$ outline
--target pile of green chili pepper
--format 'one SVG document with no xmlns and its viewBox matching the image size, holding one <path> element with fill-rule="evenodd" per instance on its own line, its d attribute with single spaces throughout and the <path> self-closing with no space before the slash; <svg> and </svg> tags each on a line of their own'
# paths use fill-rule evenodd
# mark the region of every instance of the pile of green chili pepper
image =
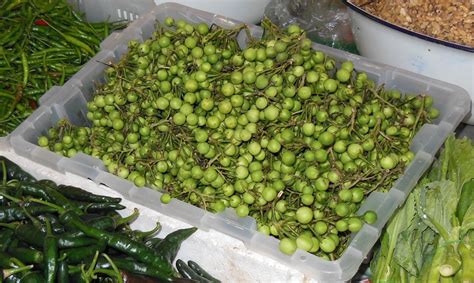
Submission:
<svg viewBox="0 0 474 283">
<path fill-rule="evenodd" d="M 0 156 L 0 177 L 4 176 L 0 188 L 0 282 L 219 282 L 193 261 L 176 260 L 176 271 L 173 264 L 182 242 L 194 233 L 198 228 L 191 228 L 176 230 L 162 239 L 154 237 L 162 228 L 158 222 L 156 227 L 149 231 L 132 230 L 129 225 L 138 217 L 139 212 L 135 209 L 131 215 L 123 217 L 116 211 L 126 208 L 119 203 L 122 199 L 93 194 L 76 187 L 55 184 L 49 180 L 37 180 L 11 161 Z"/>
<path fill-rule="evenodd" d="M 61 85 L 74 74 L 98 51 L 101 41 L 113 31 L 124 27 L 125 23 L 121 22 L 87 23 L 80 14 L 76 13 L 68 4 L 66 0 L 7 0 L 0 2 L 0 70 L 0 136 L 6 135 L 18 126 L 36 107 L 39 97 L 55 85 Z"/>
</svg>

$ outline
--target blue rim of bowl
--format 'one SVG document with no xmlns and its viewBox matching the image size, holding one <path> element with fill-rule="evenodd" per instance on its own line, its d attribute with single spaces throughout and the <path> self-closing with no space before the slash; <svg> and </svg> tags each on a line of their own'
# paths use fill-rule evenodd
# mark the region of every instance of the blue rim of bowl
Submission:
<svg viewBox="0 0 474 283">
<path fill-rule="evenodd" d="M 437 39 L 433 37 L 427 35 L 412 31 L 402 27 L 393 24 L 369 13 L 354 4 L 349 2 L 349 0 L 343 0 L 344 3 L 351 9 L 360 14 L 365 16 L 370 19 L 385 26 L 415 37 L 446 46 L 460 50 L 469 52 L 474 53 L 474 47 L 470 47 L 465 45 L 458 44 L 451 42 L 443 40 Z"/>
</svg>

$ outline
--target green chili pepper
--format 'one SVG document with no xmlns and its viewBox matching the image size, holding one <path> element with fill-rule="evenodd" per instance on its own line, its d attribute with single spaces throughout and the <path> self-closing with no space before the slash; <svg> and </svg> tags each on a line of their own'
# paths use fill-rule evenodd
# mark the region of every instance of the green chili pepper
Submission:
<svg viewBox="0 0 474 283">
<path fill-rule="evenodd" d="M 85 40 L 92 44 L 96 46 L 99 46 L 101 41 L 97 39 L 97 37 L 92 36 L 79 32 L 74 35 L 80 38 L 80 39 Z M 67 34 L 65 35 L 74 36 L 71 34 Z"/>
<path fill-rule="evenodd" d="M 110 231 L 114 230 L 116 227 L 116 223 L 114 219 L 110 217 L 105 216 L 95 220 L 87 224 L 97 229 L 105 230 Z M 74 230 L 76 231 L 67 232 L 63 234 L 63 236 L 71 238 L 80 237 L 82 237 L 86 235 L 85 233 L 80 230 L 75 229 L 75 227 L 69 224 L 65 224 L 70 230 Z"/>
<path fill-rule="evenodd" d="M 33 216 L 37 215 L 51 212 L 55 212 L 55 209 L 47 206 L 37 206 L 19 207 L 12 206 L 8 207 L 0 207 L 0 222 L 9 222 L 28 219 L 28 214 Z"/>
<path fill-rule="evenodd" d="M 60 260 L 58 263 L 57 283 L 69 283 L 69 270 L 67 262 L 63 260 Z"/>
<path fill-rule="evenodd" d="M 44 232 L 43 232 L 37 227 L 31 224 L 21 224 L 16 227 L 15 231 L 15 235 L 22 241 L 27 243 L 32 246 L 38 248 L 42 248 L 44 244 L 44 239 L 46 235 Z"/>
<path fill-rule="evenodd" d="M 130 237 L 138 241 L 142 241 L 158 233 L 161 229 L 161 225 L 158 221 L 156 225 L 152 230 L 146 231 L 134 230 L 129 232 Z"/>
<path fill-rule="evenodd" d="M 170 277 L 174 275 L 173 269 L 170 263 L 163 259 L 162 256 L 152 250 L 141 243 L 134 241 L 123 235 L 112 233 L 92 227 L 81 221 L 77 214 L 71 211 L 68 211 L 61 215 L 60 219 L 62 223 L 70 223 L 78 229 L 82 231 L 88 236 L 100 240 L 104 240 L 108 246 L 129 255 L 137 260 L 150 265 L 163 273 L 164 276 L 168 276 Z"/>
<path fill-rule="evenodd" d="M 41 94 L 45 93 L 44 92 L 44 90 L 40 89 L 28 89 L 30 90 L 26 90 L 25 93 L 26 94 L 29 96 L 33 96 Z"/>
<path fill-rule="evenodd" d="M 5 197 L 1 196 L 0 197 L 0 206 L 4 206 L 8 204 L 8 201 Z"/>
<path fill-rule="evenodd" d="M 60 72 L 64 71 L 67 74 L 74 74 L 79 71 L 82 67 L 83 66 L 66 66 L 62 64 L 60 65 L 56 64 L 52 64 L 48 66 L 52 68 L 52 69 L 57 71 Z"/>
<path fill-rule="evenodd" d="M 2 37 L 2 39 L 0 39 L 0 45 L 4 46 L 5 45 L 10 42 L 14 39 L 14 35 L 15 37 L 19 31 L 20 32 L 21 27 L 19 25 L 15 25 L 11 30 L 5 32 L 5 37 Z"/>
<path fill-rule="evenodd" d="M 40 33 L 47 36 L 54 36 L 54 31 L 46 26 L 33 25 L 31 29 L 33 33 Z"/>
<path fill-rule="evenodd" d="M 60 224 L 59 219 L 54 215 L 50 213 L 46 213 L 46 214 L 39 215 L 36 217 L 40 222 L 45 223 L 47 219 L 50 222 L 52 229 L 54 233 L 63 233 L 66 231 L 65 230 L 62 224 Z M 55 208 L 50 208 L 54 211 L 51 212 L 55 212 L 54 209 Z"/>
<path fill-rule="evenodd" d="M 74 264 L 82 262 L 88 259 L 93 257 L 98 250 L 99 254 L 105 250 L 105 244 L 104 242 L 99 240 L 99 241 L 95 240 L 95 244 L 88 246 L 76 248 L 65 249 L 60 252 L 60 257 L 65 259 L 69 265 L 70 264 Z"/>
<path fill-rule="evenodd" d="M 47 4 L 40 8 L 40 12 L 41 14 L 45 14 L 56 8 L 59 4 L 60 6 L 60 0 L 57 0 L 53 1 L 48 1 L 42 4 Z"/>
<path fill-rule="evenodd" d="M 176 262 L 176 267 L 179 273 L 185 278 L 194 280 L 200 283 L 207 283 L 211 282 L 211 281 L 201 276 L 187 265 L 184 261 L 183 261 L 179 259 Z"/>
<path fill-rule="evenodd" d="M 14 234 L 22 241 L 25 242 L 34 247 L 43 248 L 44 244 L 44 238 L 46 237 L 46 233 L 42 231 L 37 227 L 31 224 L 21 224 L 16 227 Z M 83 237 L 83 235 L 75 235 L 71 233 L 64 233 L 57 237 L 57 244 L 59 248 L 71 248 L 87 246 L 96 243 L 96 240 L 91 238 Z"/>
<path fill-rule="evenodd" d="M 19 274 L 13 274 L 6 278 L 5 279 L 3 282 L 6 283 L 19 283 L 21 279 Z"/>
<path fill-rule="evenodd" d="M 119 269 L 136 274 L 139 274 L 161 279 L 165 281 L 171 281 L 171 278 L 165 276 L 159 271 L 155 268 L 148 265 L 144 263 L 138 262 L 133 259 L 127 259 L 111 257 L 113 262 Z M 102 258 L 97 261 L 96 268 L 109 269 L 111 268 L 110 262 Z"/>
<path fill-rule="evenodd" d="M 64 185 L 59 185 L 56 189 L 60 192 L 66 197 L 73 200 L 88 202 L 103 203 L 119 203 L 121 200 L 121 198 L 115 198 L 106 196 L 96 195 L 76 187 Z"/>
<path fill-rule="evenodd" d="M 94 228 L 108 230 L 114 230 L 119 226 L 117 222 L 120 218 L 109 216 L 99 216 L 97 217 L 91 218 L 87 218 L 83 219 L 87 224 L 93 226 Z"/>
<path fill-rule="evenodd" d="M 6 251 L 10 244 L 13 239 L 14 231 L 10 229 L 2 229 L 4 228 L 0 229 L 0 251 Z"/>
<path fill-rule="evenodd" d="M 63 67 L 62 71 L 61 75 L 62 73 L 61 78 L 59 84 L 62 85 L 64 84 L 66 76 L 66 71 L 64 67 Z"/>
<path fill-rule="evenodd" d="M 89 213 L 94 212 L 108 211 L 113 210 L 113 211 L 118 210 L 122 210 L 126 208 L 126 207 L 117 203 L 92 203 L 78 202 L 74 202 L 74 205 L 85 212 Z"/>
<path fill-rule="evenodd" d="M 13 162 L 5 157 L 1 156 L 0 157 L 0 163 L 4 163 L 6 168 L 6 172 L 7 180 L 31 181 L 33 181 L 36 179 L 33 176 L 28 173 L 24 171 L 17 165 Z M 4 172 L 3 171 L 3 166 L 0 166 L 0 176 L 3 176 Z"/>
<path fill-rule="evenodd" d="M 120 270 L 120 276 L 124 283 L 125 282 L 131 282 L 150 283 L 155 283 L 157 282 L 156 278 L 148 277 L 150 276 L 140 275 L 136 274 L 122 270 Z"/>
<path fill-rule="evenodd" d="M 5 279 L 16 274 L 30 270 L 33 268 L 33 265 L 28 265 L 30 266 L 24 266 L 13 268 L 2 270 L 0 268 L 0 282 L 3 282 L 3 278 L 5 278 Z"/>
<path fill-rule="evenodd" d="M 139 212 L 136 208 L 133 213 L 126 217 L 122 218 L 119 214 L 111 216 L 102 216 L 86 222 L 89 225 L 94 228 L 109 231 L 115 230 L 116 228 L 120 226 L 131 222 L 137 218 L 139 214 Z M 62 237 L 73 237 L 71 238 L 85 236 L 85 233 L 81 231 L 76 229 L 75 231 L 68 232 L 63 234 Z M 71 229 L 73 229 L 76 227 L 72 227 L 66 223 L 65 225 Z"/>
<path fill-rule="evenodd" d="M 55 54 L 55 53 L 62 54 L 62 55 L 66 54 L 67 55 L 73 55 L 77 52 L 73 49 L 65 48 L 58 48 L 54 47 L 52 48 L 46 48 L 31 54 L 30 57 L 31 58 L 42 57 L 46 54 L 56 55 Z"/>
<path fill-rule="evenodd" d="M 48 221 L 46 221 L 47 230 L 46 235 L 44 239 L 43 252 L 44 256 L 44 267 L 45 267 L 44 271 L 46 282 L 51 283 L 55 283 L 56 276 L 58 265 L 58 246 L 57 239 L 52 233 L 52 231 Z"/>
<path fill-rule="evenodd" d="M 57 32 L 68 42 L 80 48 L 91 55 L 94 55 L 95 53 L 88 45 L 74 37 L 70 35 L 68 35 L 62 32 L 55 28 L 50 24 L 49 26 L 55 30 Z"/>
<path fill-rule="evenodd" d="M 56 183 L 50 180 L 46 179 L 41 179 L 43 180 L 38 180 L 37 183 L 44 186 L 49 187 L 55 189 L 53 188 L 57 188 L 57 187 Z"/>
<path fill-rule="evenodd" d="M 92 222 L 103 217 L 108 216 L 103 214 L 105 213 L 89 213 L 80 216 L 80 219 L 86 222 Z"/>
<path fill-rule="evenodd" d="M 63 248 L 73 248 L 89 246 L 94 244 L 98 242 L 94 239 L 85 237 L 71 237 L 60 235 L 56 237 L 58 237 L 58 247 Z"/>
<path fill-rule="evenodd" d="M 208 279 L 210 282 L 215 283 L 219 283 L 220 281 L 213 277 L 194 261 L 189 260 L 187 265 L 199 275 L 204 278 Z"/>
<path fill-rule="evenodd" d="M 9 248 L 7 252 L 21 261 L 26 264 L 39 264 L 43 262 L 43 253 L 40 251 L 34 249 L 26 248 L 17 247 L 13 248 Z"/>
<path fill-rule="evenodd" d="M 160 255 L 166 261 L 171 264 L 174 260 L 178 252 L 182 242 L 191 236 L 198 228 L 193 227 L 189 228 L 177 230 L 169 234 L 161 241 L 157 245 L 155 249 Z"/>
<path fill-rule="evenodd" d="M 3 252 L 0 252 L 0 268 L 4 269 L 7 268 L 13 268 L 17 267 L 13 260 L 12 259 L 11 255 L 7 253 Z"/>
<path fill-rule="evenodd" d="M 24 0 L 14 0 L 16 1 L 6 2 L 5 3 L 5 4 L 9 3 L 9 5 L 5 7 L 5 10 L 3 11 L 7 12 L 11 11 L 15 9 L 20 5 L 26 1 Z"/>
<path fill-rule="evenodd" d="M 24 182 L 20 184 L 19 189 L 24 193 L 35 197 L 39 197 L 47 201 L 62 207 L 65 209 L 69 209 L 73 210 L 77 213 L 82 214 L 82 211 L 68 199 L 62 195 L 62 194 L 55 190 L 37 183 L 28 182 Z"/>
<path fill-rule="evenodd" d="M 109 37 L 109 25 L 106 23 L 104 23 L 103 26 L 103 36 L 105 39 L 108 35 Z"/>
<path fill-rule="evenodd" d="M 30 272 L 20 278 L 20 283 L 42 283 L 47 282 L 44 276 L 38 271 L 33 271 L 35 272 Z"/>
<path fill-rule="evenodd" d="M 21 191 L 22 194 L 36 197 L 52 202 L 44 186 L 41 185 L 35 182 L 21 182 L 19 188 L 18 186 L 18 191 Z"/>
<path fill-rule="evenodd" d="M 26 86 L 28 82 L 28 77 L 29 73 L 28 62 L 26 55 L 23 51 L 21 54 L 21 58 L 23 69 L 23 85 Z"/>
<path fill-rule="evenodd" d="M 163 239 L 161 238 L 152 238 L 150 239 L 145 242 L 145 244 L 147 247 L 155 249 L 158 245 Z"/>
</svg>

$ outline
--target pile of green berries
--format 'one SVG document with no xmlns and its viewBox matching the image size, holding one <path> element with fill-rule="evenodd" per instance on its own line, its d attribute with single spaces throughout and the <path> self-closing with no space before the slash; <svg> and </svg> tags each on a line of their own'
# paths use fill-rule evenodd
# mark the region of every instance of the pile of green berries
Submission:
<svg viewBox="0 0 474 283">
<path fill-rule="evenodd" d="M 78 150 L 101 159 L 110 172 L 135 183 L 137 187 L 148 186 L 163 192 L 161 202 L 168 203 L 173 197 L 211 211 L 219 212 L 228 207 L 234 208 L 239 216 L 255 217 L 260 232 L 280 238 L 280 250 L 290 255 L 298 248 L 328 259 L 335 259 L 343 253 L 351 233 L 359 231 L 364 223 L 374 224 L 378 216 L 372 211 L 357 215 L 360 205 L 372 191 L 388 191 L 414 156 L 409 149 L 410 142 L 420 127 L 439 115 L 430 96 L 422 95 L 401 95 L 400 91 L 380 88 L 364 72 L 358 73 L 350 61 L 337 63 L 322 52 L 313 49 L 303 30 L 293 25 L 282 31 L 266 19 L 262 23 L 265 33 L 262 39 L 250 38 L 245 49 L 238 47 L 237 34 L 248 31 L 244 25 L 229 30 L 201 23 L 196 25 L 171 18 L 158 25 L 153 37 L 142 43 L 130 41 L 128 52 L 121 60 L 106 70 L 107 82 L 99 88 L 88 105 L 87 117 L 92 127 L 78 127 L 62 122 L 38 140 L 38 144 L 66 156 L 73 156 Z"/>
</svg>

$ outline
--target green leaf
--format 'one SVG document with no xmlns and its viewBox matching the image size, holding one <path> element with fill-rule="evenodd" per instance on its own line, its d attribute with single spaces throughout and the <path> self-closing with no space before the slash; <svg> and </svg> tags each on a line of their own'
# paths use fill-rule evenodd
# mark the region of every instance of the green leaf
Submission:
<svg viewBox="0 0 474 283">
<path fill-rule="evenodd" d="M 381 278 L 382 274 L 387 272 L 387 271 L 383 269 L 387 266 L 386 263 L 386 258 L 388 249 L 389 235 L 384 233 L 380 241 L 381 245 L 375 252 L 373 258 L 370 263 L 371 277 L 374 278 Z"/>
<path fill-rule="evenodd" d="M 452 181 L 436 181 L 428 184 L 421 190 L 419 202 L 417 206 L 418 215 L 429 227 L 447 239 L 450 232 L 453 227 L 451 221 L 456 210 L 459 196 L 459 191 L 456 186 Z"/>
<path fill-rule="evenodd" d="M 459 221 L 462 222 L 465 214 L 471 204 L 474 203 L 474 179 L 472 179 L 463 184 L 463 185 L 461 189 L 460 198 L 457 207 L 456 211 L 456 215 Z"/>
<path fill-rule="evenodd" d="M 420 272 L 421 277 L 417 280 L 415 281 L 418 282 L 427 282 L 429 274 L 429 270 L 430 271 L 433 258 L 434 255 L 436 250 L 435 248 L 429 248 L 431 249 L 427 249 L 423 255 L 423 263 Z"/>
<path fill-rule="evenodd" d="M 417 254 L 413 250 L 419 250 L 421 245 L 422 245 L 420 236 L 422 231 L 418 229 L 412 230 L 406 230 L 401 233 L 398 240 L 394 255 L 394 258 L 398 264 L 402 267 L 409 273 L 414 276 L 418 276 L 420 268 L 416 259 Z"/>
<path fill-rule="evenodd" d="M 449 156 L 448 173 L 448 179 L 456 183 L 456 187 L 459 191 L 464 184 L 464 183 L 468 181 L 474 177 L 474 145 L 472 141 L 467 138 L 459 139 L 449 138 L 445 144 L 446 147 L 450 146 L 451 152 Z"/>
<path fill-rule="evenodd" d="M 471 230 L 474 230 L 474 203 L 472 203 L 469 207 L 464 216 L 463 221 L 461 226 L 460 237 L 461 238 Z"/>
<path fill-rule="evenodd" d="M 463 243 L 465 243 L 466 246 L 470 246 L 472 249 L 474 246 L 474 230 L 470 229 L 472 230 L 467 231 L 461 239 Z"/>
<path fill-rule="evenodd" d="M 410 194 L 407 199 L 404 205 L 400 208 L 397 211 L 390 221 L 386 228 L 386 232 L 382 235 L 381 246 L 378 257 L 374 265 L 371 269 L 373 273 L 373 278 L 375 282 L 394 282 L 394 276 L 399 276 L 399 266 L 393 259 L 393 257 L 398 240 L 399 234 L 410 227 L 411 223 L 416 215 L 415 202 L 415 194 Z"/>
<path fill-rule="evenodd" d="M 396 247 L 394 257 L 397 263 L 407 271 L 412 276 L 418 277 L 423 263 L 423 255 L 428 245 L 432 245 L 433 240 L 436 236 L 434 232 L 421 220 L 417 222 L 413 222 L 409 229 L 403 231 L 399 236 Z"/>
</svg>

